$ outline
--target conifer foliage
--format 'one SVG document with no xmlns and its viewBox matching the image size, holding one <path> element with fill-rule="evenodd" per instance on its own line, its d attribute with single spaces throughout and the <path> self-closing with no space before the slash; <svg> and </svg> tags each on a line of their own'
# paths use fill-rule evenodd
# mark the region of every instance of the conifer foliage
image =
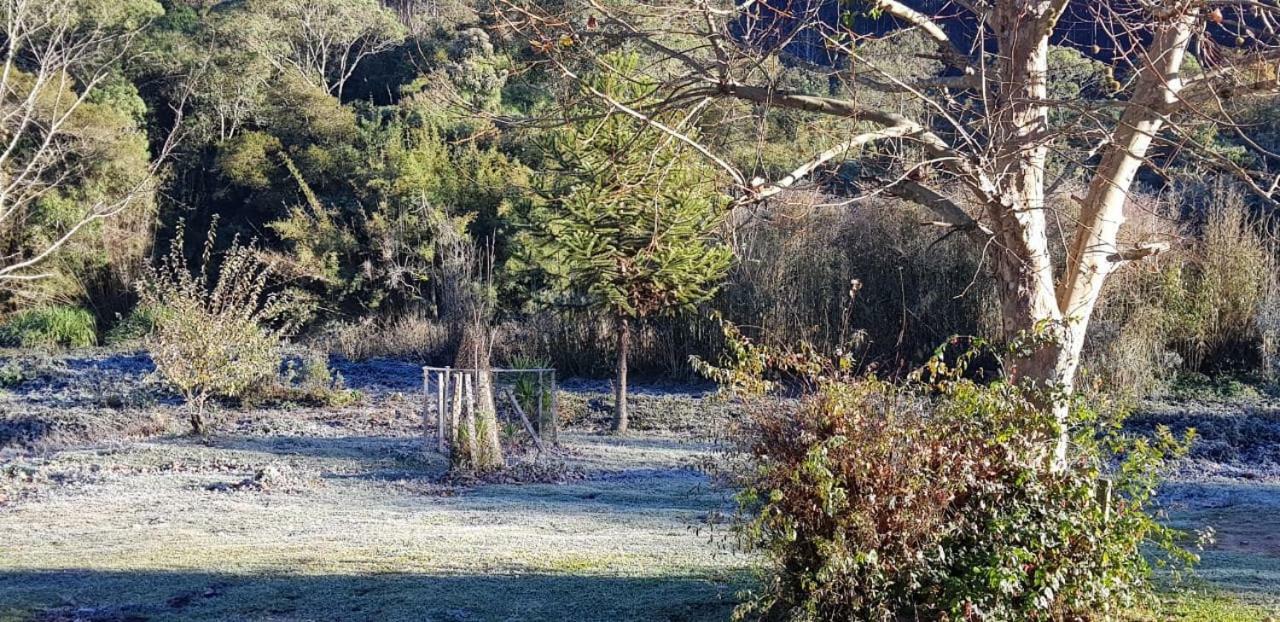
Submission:
<svg viewBox="0 0 1280 622">
<path fill-rule="evenodd" d="M 530 263 L 548 280 L 548 301 L 558 306 L 605 310 L 617 323 L 617 374 L 614 430 L 625 433 L 628 425 L 626 406 L 627 359 L 633 323 L 652 317 L 674 313 L 711 298 L 728 269 L 732 254 L 718 239 L 726 207 L 724 195 L 717 192 L 714 173 L 674 138 L 622 113 L 592 106 L 566 107 L 567 124 L 544 138 L 541 151 L 543 161 L 536 184 L 537 196 L 525 222 Z M 642 100 L 648 87 L 641 81 L 626 81 L 610 76 L 590 86 L 625 101 Z M 636 60 L 619 56 L 617 63 L 634 65 Z"/>
</svg>

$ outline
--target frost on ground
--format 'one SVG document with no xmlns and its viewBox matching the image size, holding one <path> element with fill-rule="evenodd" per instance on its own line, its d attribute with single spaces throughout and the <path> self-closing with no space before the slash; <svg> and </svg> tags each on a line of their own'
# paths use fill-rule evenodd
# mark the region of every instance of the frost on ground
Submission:
<svg viewBox="0 0 1280 622">
<path fill-rule="evenodd" d="M 754 561 L 727 548 L 720 514 L 731 507 L 726 491 L 714 488 L 696 468 L 714 449 L 706 439 L 721 429 L 730 412 L 703 387 L 639 389 L 632 412 L 637 433 L 620 439 L 598 433 L 608 421 L 608 387 L 570 382 L 561 402 L 569 423 L 561 458 L 515 469 L 519 483 L 464 483 L 444 479 L 444 459 L 424 449 L 420 436 L 420 371 L 411 364 L 388 361 L 338 364 L 338 372 L 366 398 L 352 407 L 329 409 L 282 405 L 223 412 L 216 435 L 208 443 L 185 437 L 179 403 L 151 378 L 150 362 L 143 355 L 103 353 L 74 358 L 22 358 L 23 379 L 0 394 L 0 621 L 140 620 L 727 620 L 738 590 L 749 586 Z M 1181 528 L 1214 527 L 1218 540 L 1204 555 L 1198 586 L 1270 607 L 1280 583 L 1280 480 L 1268 440 L 1274 418 L 1260 410 L 1238 421 L 1225 411 L 1214 416 L 1155 412 L 1135 420 L 1135 428 L 1195 419 L 1210 441 L 1168 488 L 1164 507 Z"/>
<path fill-rule="evenodd" d="M 460 485 L 441 479 L 446 465 L 441 457 L 422 448 L 416 367 L 388 362 L 341 366 L 348 384 L 366 392 L 364 404 L 338 410 L 286 407 L 224 412 L 218 433 L 207 443 L 184 437 L 175 401 L 150 384 L 145 358 L 103 356 L 89 359 L 32 362 L 29 378 L 0 397 L 0 428 L 5 429 L 0 458 L 0 620 L 564 620 L 726 620 L 750 563 L 727 548 L 709 518 L 729 507 L 725 492 L 713 489 L 695 467 L 711 450 L 707 443 L 656 431 L 623 439 L 567 430 L 560 462 L 537 469 L 539 483 Z M 108 403 L 93 387 L 109 385 L 125 395 Z"/>
</svg>

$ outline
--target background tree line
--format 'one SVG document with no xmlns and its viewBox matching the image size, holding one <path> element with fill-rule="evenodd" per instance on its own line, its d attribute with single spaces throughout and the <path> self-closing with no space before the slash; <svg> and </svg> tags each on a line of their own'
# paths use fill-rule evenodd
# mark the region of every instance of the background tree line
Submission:
<svg viewBox="0 0 1280 622">
<path fill-rule="evenodd" d="M 541 63 L 537 42 L 505 26 L 488 2 L 337 0 L 173 0 L 24 2 L 8 0 L 6 123 L 16 149 L 3 164 L 7 181 L 36 164 L 39 182 L 22 185 L 0 230 L 6 267 L 40 259 L 6 279 L 0 293 L 9 344 L 125 340 L 146 324 L 135 287 L 150 262 L 183 230 L 183 249 L 194 259 L 210 226 L 222 241 L 251 239 L 276 275 L 272 287 L 311 301 L 313 309 L 299 335 L 352 358 L 384 355 L 443 361 L 453 356 L 442 227 L 457 230 L 490 255 L 495 357 L 540 357 L 571 374 L 606 376 L 614 372 L 621 323 L 630 322 L 631 368 L 642 375 L 688 377 L 690 353 L 714 360 L 724 345 L 712 309 L 764 343 L 811 342 L 826 351 L 852 352 L 865 368 L 896 374 L 911 369 L 951 335 L 1004 335 L 989 251 L 920 223 L 927 218 L 899 197 L 865 192 L 865 178 L 893 154 L 872 152 L 821 167 L 819 173 L 762 202 L 726 209 L 715 224 L 715 241 L 735 258 L 666 310 L 631 322 L 615 296 L 597 291 L 608 304 L 589 304 L 563 272 L 551 195 L 569 196 L 581 182 L 561 177 L 565 141 L 583 140 L 606 111 L 560 72 Z M 1128 240 L 1169 242 L 1173 249 L 1150 263 L 1126 265 L 1111 282 L 1085 347 L 1085 373 L 1146 391 L 1180 374 L 1230 372 L 1269 377 L 1276 365 L 1275 275 L 1269 204 L 1221 177 L 1222 164 L 1187 151 L 1163 153 L 1163 172 L 1141 174 L 1120 236 Z M 785 110 L 754 118 L 749 101 L 716 101 L 699 110 L 698 137 L 742 170 L 773 180 L 792 172 L 791 153 L 820 151 L 841 130 L 836 122 Z M 928 113 L 910 96 L 861 88 L 791 45 L 754 68 L 763 81 L 794 92 L 847 97 L 887 110 Z M 1114 97 L 1117 75 L 1106 64 L 1066 43 L 1050 48 L 1048 94 L 1056 100 L 1106 101 Z M 1225 161 L 1257 169 L 1280 140 L 1269 128 L 1275 105 L 1270 100 L 1241 112 L 1240 128 L 1204 127 L 1200 141 Z M 928 75 L 938 68 L 928 36 L 912 33 L 863 43 L 861 52 L 900 75 Z M 660 54 L 640 45 L 624 47 L 637 75 L 662 72 Z M 1055 160 L 1056 192 L 1084 192 L 1082 173 Z M 22 118 L 60 118 L 54 142 L 20 124 Z M 683 187 L 719 172 L 680 163 Z M 87 42 L 55 56 L 43 52 L 57 32 L 67 42 Z M 658 138 L 615 118 L 645 146 Z M 687 200 L 718 202 L 711 190 Z M 42 251 L 76 230 L 45 257 Z"/>
</svg>

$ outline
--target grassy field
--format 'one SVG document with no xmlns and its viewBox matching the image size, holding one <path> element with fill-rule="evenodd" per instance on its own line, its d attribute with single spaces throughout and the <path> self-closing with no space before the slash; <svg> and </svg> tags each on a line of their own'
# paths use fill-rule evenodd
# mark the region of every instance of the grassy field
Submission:
<svg viewBox="0 0 1280 622">
<path fill-rule="evenodd" d="M 197 620 L 558 620 L 572 607 L 583 620 L 654 619 L 687 620 L 724 619 L 749 561 L 718 546 L 700 524 L 726 500 L 688 467 L 702 447 L 662 438 L 608 439 L 569 435 L 565 445 L 584 478 L 565 483 L 499 484 L 457 489 L 436 483 L 443 464 L 422 458 L 415 438 L 219 438 L 208 445 L 188 440 L 145 441 L 118 447 L 65 451 L 35 467 L 41 477 L 59 484 L 0 513 L 0 598 L 12 617 L 51 611 L 92 612 L 96 619 Z"/>
<path fill-rule="evenodd" d="M 63 422 L 39 431 L 56 441 L 30 438 L 0 453 L 0 621 L 335 620 L 728 620 L 738 591 L 751 585 L 756 561 L 727 547 L 724 525 L 711 526 L 732 501 L 694 468 L 714 450 L 685 424 L 677 434 L 665 423 L 624 439 L 602 435 L 586 422 L 565 435 L 563 456 L 520 471 L 520 482 L 452 483 L 444 477 L 444 460 L 422 448 L 411 386 L 378 381 L 395 373 L 350 370 L 368 394 L 366 403 L 343 409 L 279 408 L 228 413 L 215 437 L 205 442 L 179 435 L 181 424 L 164 401 L 107 409 L 39 383 L 0 398 L 0 421 L 30 427 L 31 418 Z M 1275 619 L 1280 589 L 1280 481 L 1208 476 L 1171 485 L 1167 507 L 1174 522 L 1189 529 L 1212 525 L 1219 536 L 1198 574 L 1143 619 L 1203 621 Z M 674 397 L 652 396 L 659 409 Z M 646 427 L 643 391 L 639 427 Z"/>
</svg>

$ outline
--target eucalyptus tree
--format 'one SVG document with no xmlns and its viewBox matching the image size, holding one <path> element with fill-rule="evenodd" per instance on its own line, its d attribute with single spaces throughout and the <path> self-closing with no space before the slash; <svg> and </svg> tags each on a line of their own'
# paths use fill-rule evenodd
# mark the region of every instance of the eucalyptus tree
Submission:
<svg viewBox="0 0 1280 622">
<path fill-rule="evenodd" d="M 341 99 L 346 84 L 364 60 L 401 43 L 405 37 L 405 29 L 394 13 L 377 0 L 249 0 L 237 21 L 241 28 L 240 35 L 249 48 L 259 53 L 280 71 L 293 72 Z"/>
<path fill-rule="evenodd" d="M 6 295 L 20 287 L 56 275 L 49 262 L 91 230 L 100 230 L 105 222 L 151 203 L 161 165 L 176 136 L 174 133 L 153 154 L 142 126 L 147 109 L 133 85 L 122 75 L 123 67 L 145 53 L 138 41 L 150 23 L 164 11 L 155 0 L 1 0 L 0 5 L 0 66 L 0 289 Z"/>
</svg>

